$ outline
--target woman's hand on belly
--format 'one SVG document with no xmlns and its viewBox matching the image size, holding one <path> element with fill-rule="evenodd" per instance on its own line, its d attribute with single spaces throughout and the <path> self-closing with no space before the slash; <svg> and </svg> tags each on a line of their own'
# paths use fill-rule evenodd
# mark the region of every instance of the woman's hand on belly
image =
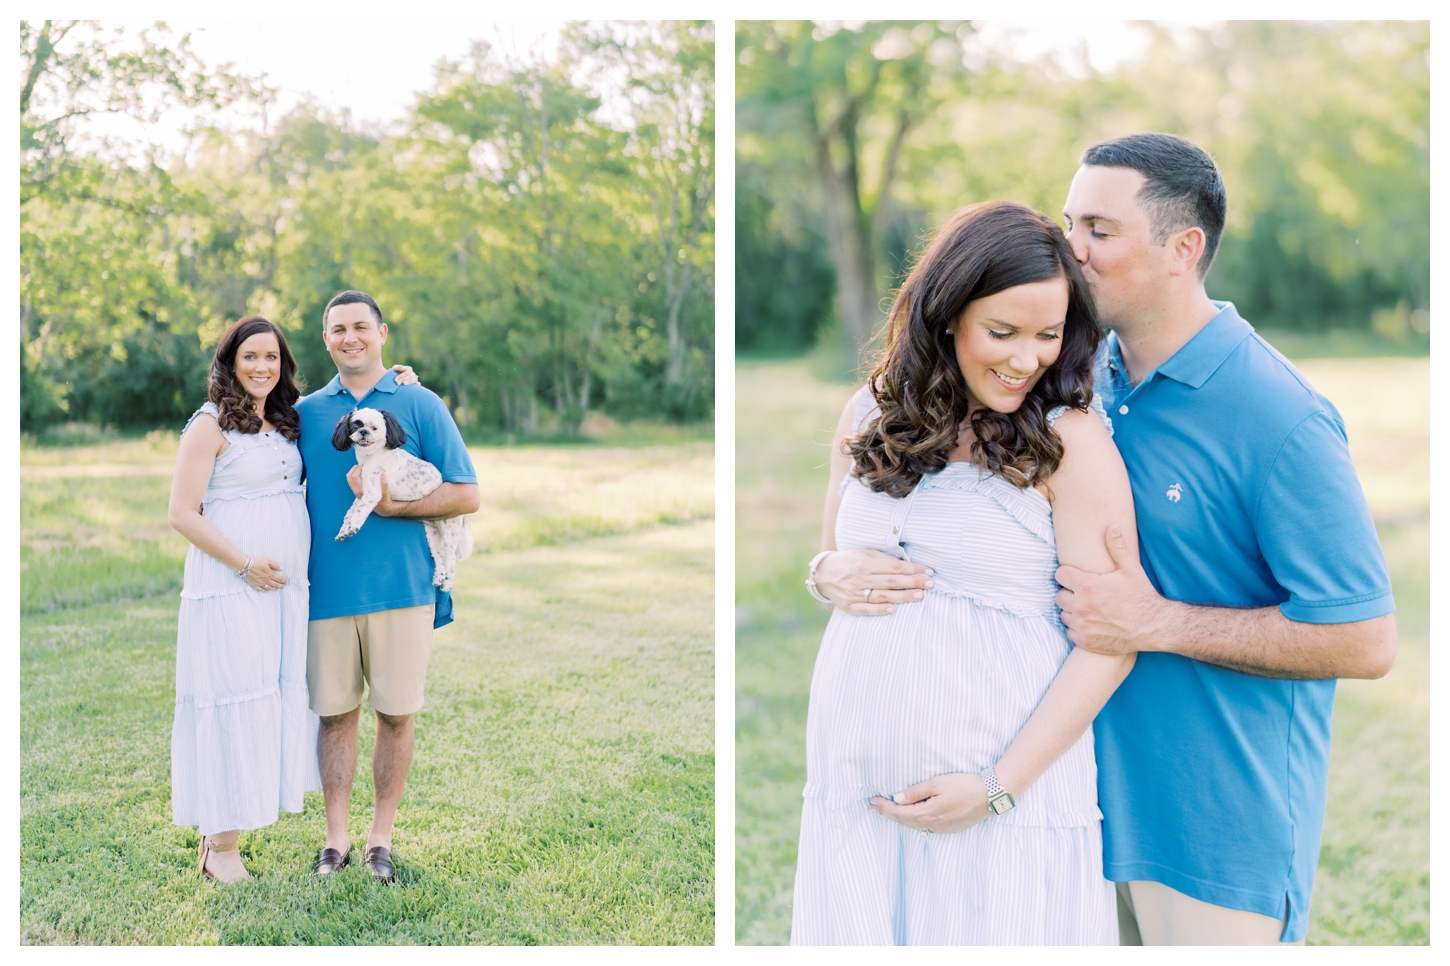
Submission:
<svg viewBox="0 0 1450 966">
<path fill-rule="evenodd" d="M 903 805 L 881 796 L 871 799 L 871 808 L 885 817 L 911 828 L 941 834 L 963 831 L 989 816 L 987 789 L 982 778 L 976 774 L 953 773 L 940 776 L 904 789 L 896 797 Z"/>
<path fill-rule="evenodd" d="M 894 605 L 922 600 L 925 590 L 934 587 L 933 570 L 925 565 L 902 560 L 880 551 L 864 549 L 832 551 L 817 566 L 815 579 L 817 590 L 837 607 L 854 616 L 886 615 L 894 612 Z"/>
<path fill-rule="evenodd" d="M 244 577 L 247 583 L 255 589 L 263 592 L 280 590 L 288 583 L 288 579 L 283 575 L 282 569 L 277 562 L 268 557 L 258 555 L 253 557 L 251 570 Z"/>
</svg>

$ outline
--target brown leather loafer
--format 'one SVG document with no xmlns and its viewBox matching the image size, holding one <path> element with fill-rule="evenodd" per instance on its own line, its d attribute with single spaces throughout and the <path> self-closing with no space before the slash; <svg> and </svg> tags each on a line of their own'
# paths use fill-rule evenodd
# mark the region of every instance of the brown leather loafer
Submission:
<svg viewBox="0 0 1450 966">
<path fill-rule="evenodd" d="M 382 846 L 367 848 L 365 855 L 366 866 L 371 874 L 380 881 L 386 883 L 391 883 L 395 881 L 395 872 L 390 849 Z"/>
<path fill-rule="evenodd" d="M 333 848 L 324 848 L 314 863 L 311 874 L 318 876 L 324 876 L 329 875 L 348 865 L 351 852 L 350 848 L 345 853 Z"/>
</svg>

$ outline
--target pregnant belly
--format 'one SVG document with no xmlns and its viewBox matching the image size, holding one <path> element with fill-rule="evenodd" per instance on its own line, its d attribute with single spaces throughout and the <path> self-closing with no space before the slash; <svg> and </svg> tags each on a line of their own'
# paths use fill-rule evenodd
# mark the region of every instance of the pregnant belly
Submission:
<svg viewBox="0 0 1450 966">
<path fill-rule="evenodd" d="M 934 594 L 887 617 L 853 617 L 837 612 L 832 618 L 820 650 L 812 683 L 807 738 L 809 780 L 851 794 L 890 791 L 946 772 L 977 772 L 996 761 L 1029 717 L 1071 648 L 1059 629 L 1044 618 L 1024 618 L 962 598 Z"/>
<path fill-rule="evenodd" d="M 257 498 L 216 501 L 205 505 L 204 516 L 232 545 L 245 554 L 267 557 L 280 565 L 285 573 L 306 576 L 311 538 L 311 528 L 304 494 L 300 492 L 286 492 Z"/>
</svg>

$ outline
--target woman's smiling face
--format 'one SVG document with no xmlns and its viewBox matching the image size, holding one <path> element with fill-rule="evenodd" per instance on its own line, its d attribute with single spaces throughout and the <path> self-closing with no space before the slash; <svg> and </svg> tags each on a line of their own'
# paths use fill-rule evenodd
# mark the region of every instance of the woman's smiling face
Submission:
<svg viewBox="0 0 1450 966">
<path fill-rule="evenodd" d="M 973 406 L 980 405 L 1002 413 L 1016 412 L 1028 392 L 1059 356 L 1069 302 L 1069 289 L 1065 277 L 1059 277 L 1017 286 L 971 302 L 955 325 L 954 333 L 956 354 Z"/>
<path fill-rule="evenodd" d="M 259 402 L 264 400 L 280 380 L 281 368 L 280 348 L 276 335 L 270 331 L 256 333 L 242 342 L 237 351 L 235 363 L 236 376 L 251 397 Z"/>
</svg>

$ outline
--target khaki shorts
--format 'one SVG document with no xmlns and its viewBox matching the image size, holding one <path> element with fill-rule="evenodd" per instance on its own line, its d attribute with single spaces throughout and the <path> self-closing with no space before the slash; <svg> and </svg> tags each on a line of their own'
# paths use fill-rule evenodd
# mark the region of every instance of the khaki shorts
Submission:
<svg viewBox="0 0 1450 966">
<path fill-rule="evenodd" d="M 1191 897 L 1160 883 L 1151 881 L 1116 883 L 1120 945 L 1304 945 L 1305 940 L 1284 944 L 1279 938 L 1286 923 L 1268 916 L 1214 905 Z"/>
<path fill-rule="evenodd" d="M 423 707 L 426 670 L 431 653 L 433 630 L 434 604 L 308 622 L 307 671 L 310 710 L 322 717 L 348 713 L 360 705 L 365 680 L 369 688 L 369 702 L 375 711 L 394 716 L 411 715 Z"/>
</svg>

